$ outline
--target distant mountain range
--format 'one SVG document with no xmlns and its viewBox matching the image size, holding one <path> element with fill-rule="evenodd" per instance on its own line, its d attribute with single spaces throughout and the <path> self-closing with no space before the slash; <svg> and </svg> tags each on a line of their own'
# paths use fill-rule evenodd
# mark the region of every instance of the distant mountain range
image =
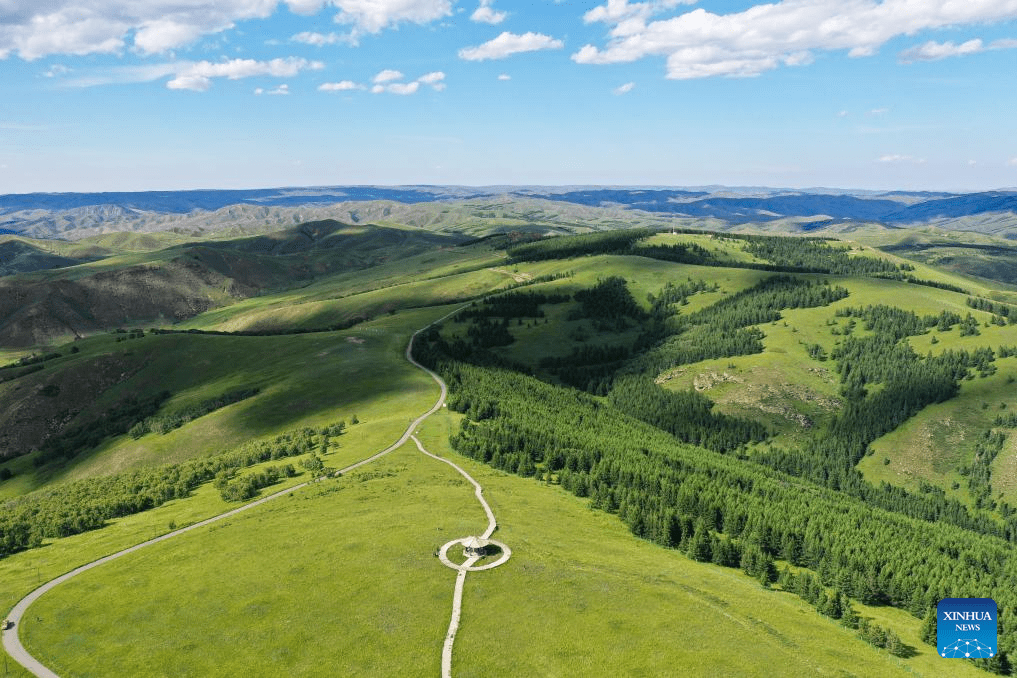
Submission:
<svg viewBox="0 0 1017 678">
<path fill-rule="evenodd" d="M 324 214 L 328 207 L 382 201 L 389 204 L 464 203 L 500 206 L 512 201 L 544 201 L 577 205 L 593 209 L 632 210 L 665 218 L 710 219 L 733 225 L 771 222 L 783 219 L 797 220 L 799 229 L 812 230 L 839 223 L 874 222 L 895 226 L 932 223 L 943 228 L 980 231 L 1017 239 L 1017 191 L 993 191 L 973 193 L 844 191 L 836 189 L 787 190 L 756 187 L 731 188 L 714 186 L 699 188 L 637 187 L 445 186 L 340 186 L 241 190 L 207 190 L 100 193 L 45 193 L 0 196 L 0 233 L 17 233 L 39 238 L 76 239 L 90 235 L 120 231 L 157 231 L 193 227 L 197 215 L 201 230 L 213 230 L 260 219 L 280 221 L 278 215 L 292 209 L 316 209 L 315 218 L 344 218 L 344 214 Z"/>
</svg>

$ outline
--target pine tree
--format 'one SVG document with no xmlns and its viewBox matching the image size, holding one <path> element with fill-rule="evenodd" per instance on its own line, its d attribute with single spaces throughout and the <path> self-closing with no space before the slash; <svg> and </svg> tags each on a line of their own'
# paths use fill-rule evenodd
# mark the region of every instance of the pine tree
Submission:
<svg viewBox="0 0 1017 678">
<path fill-rule="evenodd" d="M 890 654 L 899 657 L 906 656 L 908 648 L 892 630 L 887 629 L 885 636 L 885 642 L 884 646 Z"/>
<path fill-rule="evenodd" d="M 792 591 L 795 587 L 795 576 L 788 565 L 786 565 L 781 571 L 777 581 L 777 583 L 783 591 Z"/>
<path fill-rule="evenodd" d="M 859 617 L 849 600 L 845 600 L 841 618 L 841 624 L 848 628 L 854 629 L 859 627 Z"/>
<path fill-rule="evenodd" d="M 689 557 L 700 562 L 709 562 L 711 559 L 711 546 L 709 532 L 701 518 L 697 523 L 692 539 L 689 541 L 688 552 Z"/>
<path fill-rule="evenodd" d="M 920 639 L 925 643 L 933 646 L 937 646 L 937 613 L 935 608 L 930 608 L 924 618 L 920 633 Z"/>
</svg>

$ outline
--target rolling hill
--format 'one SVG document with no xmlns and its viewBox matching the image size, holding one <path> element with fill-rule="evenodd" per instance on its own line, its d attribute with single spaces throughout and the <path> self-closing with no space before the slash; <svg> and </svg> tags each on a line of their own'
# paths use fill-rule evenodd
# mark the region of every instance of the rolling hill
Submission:
<svg viewBox="0 0 1017 678">
<path fill-rule="evenodd" d="M 59 338 L 81 337 L 97 331 L 184 320 L 205 311 L 273 290 L 307 284 L 322 276 L 375 266 L 386 261 L 464 242 L 466 238 L 391 227 L 353 226 L 329 220 L 308 223 L 276 233 L 230 240 L 185 243 L 150 252 L 136 252 L 106 257 L 83 266 L 68 257 L 41 257 L 25 253 L 43 251 L 27 241 L 9 241 L 18 253 L 18 268 L 52 269 L 0 278 L 0 344 L 9 347 L 30 347 L 49 343 Z M 84 251 L 95 253 L 98 247 L 88 247 Z"/>
<path fill-rule="evenodd" d="M 312 220 L 332 218 L 351 223 L 376 222 L 391 216 L 398 223 L 437 226 L 450 222 L 455 230 L 482 235 L 454 216 L 466 207 L 486 228 L 540 221 L 532 206 L 552 217 L 579 214 L 589 223 L 595 214 L 632 220 L 651 219 L 682 224 L 689 220 L 711 220 L 713 229 L 784 222 L 793 228 L 805 224 L 812 230 L 849 223 L 879 223 L 891 227 L 935 224 L 942 229 L 985 232 L 1008 238 L 1017 234 L 1017 192 L 1005 190 L 963 194 L 916 192 L 849 191 L 817 188 L 801 190 L 752 187 L 673 188 L 496 186 L 490 187 L 434 186 L 383 187 L 343 186 L 271 189 L 121 193 L 0 195 L 0 228 L 36 238 L 80 238 L 121 231 L 149 232 L 170 230 L 204 236 L 225 230 L 226 237 L 236 237 L 238 227 L 247 231 L 269 232 Z"/>
<path fill-rule="evenodd" d="M 432 555 L 444 542 L 475 530 L 481 519 L 463 508 L 474 492 L 453 472 L 407 446 L 339 478 L 323 472 L 366 459 L 398 438 L 409 422 L 434 402 L 435 384 L 403 358 L 414 330 L 413 355 L 448 382 L 448 402 L 417 431 L 428 450 L 454 459 L 482 483 L 513 556 L 504 567 L 469 577 L 454 665 L 459 672 L 602 675 L 605 671 L 758 675 L 941 675 L 944 667 L 922 628 L 929 610 L 943 596 L 991 595 L 1001 604 L 1003 653 L 993 661 L 951 663 L 951 676 L 1006 672 L 1015 647 L 1011 558 L 1017 526 L 1012 382 L 1017 376 L 1017 306 L 1007 286 L 942 265 L 941 254 L 966 244 L 931 234 L 867 232 L 857 241 L 740 232 L 571 225 L 577 236 L 450 237 L 418 228 L 315 222 L 284 231 L 147 249 L 133 238 L 103 236 L 103 246 L 124 248 L 103 261 L 0 279 L 66 286 L 145 267 L 169 270 L 183 262 L 220 275 L 195 295 L 235 282 L 253 289 L 144 332 L 93 330 L 77 341 L 39 345 L 33 359 L 0 370 L 3 496 L 18 525 L 3 523 L 2 600 L 12 604 L 42 581 L 100 556 L 237 506 L 226 490 L 250 479 L 256 497 L 317 476 L 321 479 L 290 495 L 102 566 L 42 597 L 20 634 L 32 652 L 67 676 L 101 672 L 112 662 L 136 675 L 270 673 L 321 675 L 434 671 L 439 659 L 453 577 Z M 1006 260 L 1007 244 L 979 235 L 964 251 Z M 113 638 L 116 629 L 130 630 L 97 650 L 91 638 Z"/>
</svg>

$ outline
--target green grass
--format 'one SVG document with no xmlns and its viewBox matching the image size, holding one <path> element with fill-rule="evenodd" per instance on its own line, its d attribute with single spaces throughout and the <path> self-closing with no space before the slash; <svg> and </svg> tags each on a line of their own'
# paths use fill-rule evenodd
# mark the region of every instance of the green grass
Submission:
<svg viewBox="0 0 1017 678">
<path fill-rule="evenodd" d="M 991 428 L 997 416 L 1017 408 L 1017 391 L 1009 380 L 1017 375 L 1017 358 L 997 359 L 998 373 L 989 377 L 962 381 L 959 395 L 947 402 L 928 406 L 897 429 L 872 443 L 873 454 L 864 458 L 858 466 L 867 480 L 878 484 L 881 480 L 915 490 L 922 481 L 943 487 L 948 494 L 966 503 L 970 502 L 966 479 L 957 470 L 960 465 L 970 463 L 973 457 L 975 444 L 984 430 Z M 994 462 L 991 484 L 994 489 L 993 498 L 1000 496 L 1012 505 L 1017 502 L 1017 494 L 1010 470 L 1016 453 L 1011 439 Z M 958 490 L 951 489 L 954 482 L 960 485 Z"/>
<path fill-rule="evenodd" d="M 179 327 L 233 331 L 260 330 L 275 330 L 285 328 L 318 328 L 359 316 L 375 316 L 401 309 L 449 303 L 466 296 L 478 296 L 513 282 L 502 274 L 486 269 L 477 271 L 428 280 L 412 282 L 343 296 L 333 288 L 300 289 L 268 297 L 252 298 L 227 307 L 207 312 L 180 324 Z"/>
<path fill-rule="evenodd" d="M 224 502 L 211 484 L 204 484 L 186 499 L 174 500 L 152 510 L 112 521 L 103 529 L 66 538 L 46 541 L 43 547 L 15 554 L 0 560 L 0 616 L 39 585 L 84 564 L 136 544 L 171 531 L 170 525 L 182 527 L 236 508 L 237 504 Z M 267 494 L 307 480 L 305 473 L 262 490 L 262 494 Z M 29 676 L 14 661 L 7 658 L 11 676 Z M 270 462 L 250 468 L 249 473 L 266 466 L 276 466 L 282 462 Z M 326 464 L 334 466 L 331 455 L 325 457 Z M 288 460 L 298 466 L 300 457 Z M 7 656 L 1 649 L 0 656 Z M 36 610 L 33 605 L 30 615 Z"/>
<path fill-rule="evenodd" d="M 438 545 L 479 523 L 482 515 L 463 514 L 460 497 L 469 497 L 464 481 L 453 478 L 409 446 L 404 453 L 338 480 L 328 480 L 213 527 L 126 558 L 68 583 L 67 588 L 41 600 L 22 630 L 30 648 L 63 675 L 102 674 L 113 666 L 124 675 L 224 676 L 247 675 L 394 675 L 408 669 L 437 674 L 441 654 L 430 650 L 444 635 L 454 575 L 431 555 Z M 92 601 L 66 610 L 66 594 Z"/>
<path fill-rule="evenodd" d="M 452 469 L 421 455 L 410 444 L 373 465 L 338 480 L 330 480 L 231 519 L 228 524 L 192 533 L 95 569 L 42 597 L 23 626 L 27 646 L 63 676 L 103 674 L 111 665 L 126 675 L 435 675 L 449 614 L 454 574 L 431 555 L 443 542 L 478 531 L 485 521 L 468 485 Z M 631 537 L 616 517 L 588 509 L 586 502 L 549 487 L 456 458 L 483 486 L 500 525 L 494 537 L 513 548 L 513 559 L 496 570 L 468 575 L 454 665 L 456 675 L 713 675 L 840 675 L 848 665 L 855 675 L 904 675 L 908 668 L 929 676 L 937 658 L 922 646 L 918 656 L 904 663 L 870 647 L 793 596 L 767 590 L 732 570 L 694 563 L 681 555 Z M 421 427 L 426 447 L 447 455 L 447 435 L 458 416 L 442 412 Z M 918 628 L 918 620 L 902 619 L 905 628 Z"/>
</svg>

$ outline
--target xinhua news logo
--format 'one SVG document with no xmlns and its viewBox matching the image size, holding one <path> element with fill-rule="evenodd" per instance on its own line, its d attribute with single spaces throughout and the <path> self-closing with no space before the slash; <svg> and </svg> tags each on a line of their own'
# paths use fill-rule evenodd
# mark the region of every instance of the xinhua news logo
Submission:
<svg viewBox="0 0 1017 678">
<path fill-rule="evenodd" d="M 937 607 L 937 645 L 940 656 L 944 658 L 992 658 L 997 652 L 997 606 L 992 598 L 947 598 L 940 601 Z"/>
</svg>

